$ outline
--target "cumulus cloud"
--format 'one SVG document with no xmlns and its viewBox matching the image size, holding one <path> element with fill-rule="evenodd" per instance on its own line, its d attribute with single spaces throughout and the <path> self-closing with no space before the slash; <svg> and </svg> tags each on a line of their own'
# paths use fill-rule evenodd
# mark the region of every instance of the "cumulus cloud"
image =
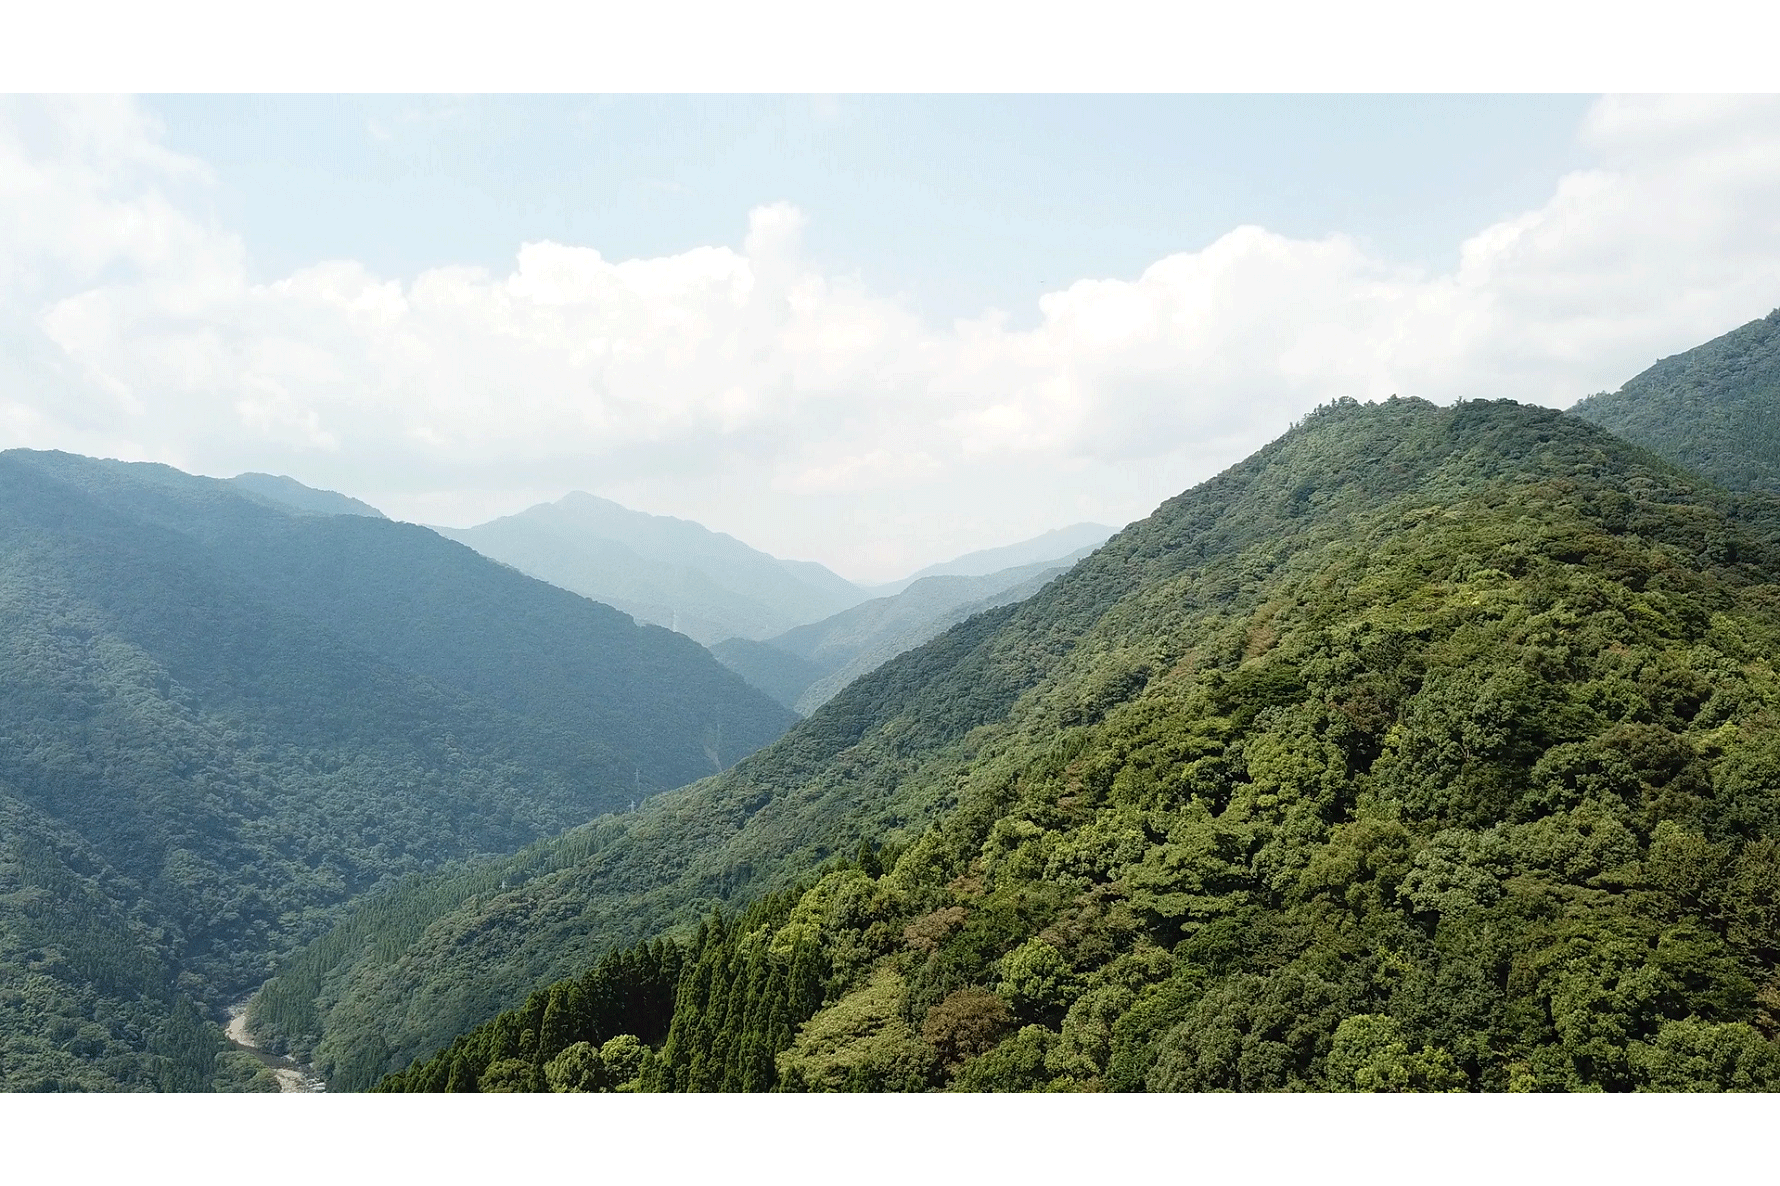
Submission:
<svg viewBox="0 0 1780 1186">
<path fill-rule="evenodd" d="M 1246 225 L 1127 279 L 1085 278 L 1040 298 L 1037 324 L 1017 330 L 1000 311 L 936 327 L 905 305 L 809 264 L 799 246 L 806 213 L 782 204 L 752 210 L 740 248 L 714 245 L 663 258 L 609 261 L 594 244 L 524 243 L 507 271 L 443 267 L 406 280 L 377 276 L 355 261 L 323 261 L 268 284 L 250 281 L 240 238 L 200 216 L 208 171 L 161 148 L 156 128 L 129 103 L 9 104 L 0 115 L 0 328 L 9 356 L 0 397 L 0 442 L 156 458 L 214 474 L 268 468 L 357 493 L 406 518 L 467 522 L 582 486 L 648 509 L 694 517 L 782 554 L 819 558 L 859 578 L 889 577 L 929 561 L 1087 517 L 1121 523 L 1251 451 L 1315 405 L 1339 396 L 1507 397 L 1561 406 L 1780 304 L 1780 107 L 1769 101 L 1604 99 L 1579 131 L 1595 166 L 1559 179 L 1548 201 L 1472 235 L 1444 272 L 1399 265 L 1340 235 L 1307 242 Z"/>
</svg>

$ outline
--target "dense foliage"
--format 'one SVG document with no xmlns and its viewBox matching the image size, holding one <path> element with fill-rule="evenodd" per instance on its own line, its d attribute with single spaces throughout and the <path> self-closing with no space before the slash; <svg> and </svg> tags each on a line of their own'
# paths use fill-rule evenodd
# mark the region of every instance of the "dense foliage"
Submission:
<svg viewBox="0 0 1780 1186">
<path fill-rule="evenodd" d="M 1419 507 L 1361 539 L 1302 554 L 1275 577 L 1262 604 L 1239 614 L 1193 612 L 1182 650 L 1157 656 L 1141 693 L 981 766 L 961 806 L 909 850 L 832 941 L 865 948 L 855 986 L 813 1019 L 798 1042 L 850 1011 L 878 1019 L 824 1057 L 857 1084 L 899 1086 L 923 1069 L 926 1083 L 970 1089 L 1707 1089 L 1779 1087 L 1780 957 L 1780 689 L 1769 660 L 1780 637 L 1780 591 L 1717 568 L 1693 505 L 1602 505 L 1578 487 L 1542 483 Z M 1184 581 L 1148 599 L 1148 621 L 1206 602 L 1204 582 Z"/>
<path fill-rule="evenodd" d="M 1758 490 L 1780 493 L 1780 309 L 1683 354 L 1661 360 L 1614 392 L 1592 395 L 1572 407 L 1571 412 L 1734 490 Z"/>
<path fill-rule="evenodd" d="M 276 1086 L 251 1058 L 225 1049 L 219 1032 L 174 982 L 158 934 L 145 923 L 140 889 L 115 873 L 78 837 L 0 786 L 0 1089 L 38 1091 L 93 1090 L 273 1090 Z"/>
<path fill-rule="evenodd" d="M 536 843 L 510 856 L 469 861 L 426 876 L 412 877 L 358 900 L 343 920 L 286 962 L 252 1000 L 248 1018 L 254 1035 L 274 1048 L 308 1062 L 336 1088 L 369 1088 L 393 1065 L 405 1065 L 415 1054 L 389 1048 L 376 1014 L 379 984 L 413 960 L 416 950 L 433 953 L 427 930 L 443 915 L 474 913 L 477 927 L 498 929 L 506 925 L 508 888 L 576 866 L 622 833 L 630 816 L 611 817 Z M 449 961 L 439 954 L 446 973 L 434 976 L 404 1005 L 448 1034 L 466 1029 L 497 1012 L 514 998 L 504 983 L 480 974 L 475 960 Z M 446 941 L 469 945 L 464 935 Z M 452 975 L 451 967 L 463 967 L 465 975 Z"/>
<path fill-rule="evenodd" d="M 504 1013 L 460 1038 L 434 1056 L 382 1079 L 375 1090 L 390 1092 L 489 1091 L 761 1091 L 780 1082 L 774 1057 L 791 1044 L 793 1031 L 823 1003 L 826 969 L 798 893 L 771 894 L 732 920 L 718 914 L 698 928 L 684 952 L 669 939 L 610 954 L 582 978 L 565 980 L 532 994 L 522 1008 Z"/>
<path fill-rule="evenodd" d="M 713 939 L 702 929 L 687 960 L 674 942 L 663 940 L 610 954 L 583 977 L 562 981 L 532 995 L 522 1008 L 507 1012 L 459 1038 L 441 1053 L 379 1083 L 378 1090 L 428 1092 L 600 1091 L 635 1090 L 646 1059 L 668 1036 L 682 982 L 682 967 L 709 964 L 710 955 L 724 946 L 720 931 Z"/>
<path fill-rule="evenodd" d="M 721 767 L 775 736 L 793 718 L 683 638 L 518 574 L 420 528 L 371 517 L 288 512 L 235 486 L 159 468 L 13 450 L 0 456 L 0 803 L 7 816 L 0 896 L 0 1085 L 141 1086 L 162 1082 L 151 1036 L 195 1008 L 212 1019 L 225 1001 L 258 986 L 282 957 L 325 930 L 349 897 L 474 854 L 509 850 Z M 209 1082 L 208 1048 L 181 1085 Z"/>
<path fill-rule="evenodd" d="M 602 819 L 517 855 L 427 877 L 356 904 L 345 920 L 282 967 L 249 1009 L 256 1032 L 269 1027 L 298 1055 L 308 1053 L 336 1087 L 362 1087 L 430 1052 L 536 987 L 578 974 L 614 944 L 650 938 L 676 922 L 690 926 L 726 901 L 794 880 L 860 840 L 935 809 L 944 787 L 912 781 L 900 796 L 894 769 L 882 767 L 865 783 L 852 765 L 828 771 L 827 763 L 856 745 L 874 704 L 917 697 L 917 680 L 874 685 L 870 675 L 842 696 L 860 715 L 836 718 L 826 709 L 805 725 L 801 745 L 779 750 L 741 779 L 707 780 L 651 799 L 632 813 Z M 991 630 L 1003 611 L 991 611 L 919 652 L 935 670 Z M 777 800 L 772 783 L 806 778 L 795 796 Z M 365 1050 L 388 1056 L 367 1079 Z"/>
<path fill-rule="evenodd" d="M 1770 661 L 1780 637 L 1780 516 L 1771 500 L 1731 497 L 1569 416 L 1509 404 L 1393 402 L 1329 407 L 1242 465 L 1173 500 L 1025 603 L 979 616 L 861 680 L 777 743 L 734 769 L 616 822 L 596 853 L 430 922 L 367 999 L 401 1041 L 444 1046 L 398 1004 L 442 976 L 529 989 L 585 966 L 600 943 L 629 942 L 794 880 L 865 835 L 908 844 L 889 869 L 841 868 L 805 888 L 792 908 L 824 967 L 823 1004 L 775 1054 L 776 1086 L 819 1088 L 1512 1088 L 1747 1087 L 1774 1083 L 1780 940 L 1780 687 Z M 748 1006 L 754 1015 L 796 1015 L 788 997 Z M 786 948 L 776 920 L 745 942 Z"/>
</svg>

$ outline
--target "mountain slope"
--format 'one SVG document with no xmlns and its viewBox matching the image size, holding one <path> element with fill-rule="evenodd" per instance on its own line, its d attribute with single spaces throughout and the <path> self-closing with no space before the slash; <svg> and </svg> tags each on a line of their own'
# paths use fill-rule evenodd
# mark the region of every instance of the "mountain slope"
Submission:
<svg viewBox="0 0 1780 1186">
<path fill-rule="evenodd" d="M 643 621 L 664 625 L 708 644 L 732 636 L 760 638 L 833 613 L 864 598 L 864 592 L 817 563 L 780 560 L 689 521 L 632 511 L 607 500 L 577 492 L 551 503 L 468 529 L 438 528 L 439 533 L 531 575 L 621 609 Z"/>
<path fill-rule="evenodd" d="M 316 514 L 347 514 L 378 518 L 386 518 L 381 512 L 368 504 L 337 492 L 309 487 L 285 476 L 249 472 L 238 475 L 229 480 L 232 485 L 286 508 Z"/>
<path fill-rule="evenodd" d="M 1060 558 L 979 576 L 947 575 L 920 578 L 895 595 L 873 599 L 816 623 L 800 626 L 763 642 L 733 638 L 710 648 L 720 661 L 754 685 L 806 716 L 857 677 L 976 613 L 1027 597 L 1093 549 L 1085 547 Z"/>
<path fill-rule="evenodd" d="M 211 1009 L 257 984 L 288 950 L 323 930 L 345 899 L 395 877 L 480 852 L 505 850 L 717 769 L 773 738 L 792 717 L 714 662 L 696 643 L 496 565 L 422 528 L 361 516 L 288 513 L 222 483 L 163 468 L 14 450 L 0 455 L 0 783 L 19 821 L 20 865 L 54 869 L 65 849 L 102 898 L 118 886 L 115 925 L 136 927 L 148 961 L 163 969 L 168 1010 L 184 995 Z M 62 942 L 51 924 L 0 975 L 26 974 L 43 942 Z M 66 982 L 77 998 L 85 989 L 76 967 Z"/>
<path fill-rule="evenodd" d="M 1346 1073 L 1465 1084 L 1626 1085 L 1626 1065 L 1596 1068 L 1552 1036 L 1549 992 L 1595 983 L 1560 956 L 1532 996 L 1496 976 L 1516 960 L 1603 926 L 1647 952 L 1695 933 L 1702 964 L 1672 967 L 1690 988 L 1623 1023 L 1653 1050 L 1639 1075 L 1706 1042 L 1762 1063 L 1754 992 L 1780 940 L 1726 937 L 1725 924 L 1624 866 L 1694 850 L 1757 878 L 1770 823 L 1759 780 L 1780 699 L 1763 657 L 1780 637 L 1772 502 L 1739 502 L 1572 418 L 1531 407 L 1399 401 L 1330 407 L 1233 469 L 1167 503 L 1026 601 L 981 614 L 861 678 L 779 741 L 728 772 L 566 837 L 505 869 L 500 889 L 436 884 L 437 898 L 379 955 L 334 963 L 322 1047 L 379 1051 L 390 1068 L 446 1044 L 478 1010 L 591 966 L 600 953 L 798 880 L 868 836 L 905 849 L 888 873 L 836 870 L 788 917 L 824 949 L 828 1002 L 774 1066 L 784 1083 L 1187 1086 L 1326 1085 Z M 1497 940 L 1490 948 L 1456 904 L 1446 933 L 1438 893 L 1493 836 Z M 1478 980 L 1474 1014 L 1438 992 L 1392 997 L 1392 975 L 1431 985 L 1447 974 Z M 1568 931 L 1519 926 L 1567 903 L 1594 913 Z M 1616 783 L 1590 772 L 1625 745 L 1647 747 Z M 1531 1008 L 1548 1021 L 1500 1033 L 1489 1018 Z M 1637 913 L 1653 892 L 1669 893 L 1677 922 Z M 1424 886 L 1429 905 L 1397 894 L 1425 864 Z M 1476 949 L 1486 965 L 1441 956 Z"/>
<path fill-rule="evenodd" d="M 770 641 L 730 638 L 709 647 L 712 654 L 726 667 L 782 705 L 806 715 L 796 708 L 800 697 L 813 685 L 828 675 L 831 669 L 826 665 L 779 648 Z"/>
<path fill-rule="evenodd" d="M 641 1088 L 1016 1089 L 1771 1089 L 1780 1083 L 1780 914 L 1780 688 L 1769 659 L 1780 640 L 1780 515 L 1773 500 L 1734 500 L 1577 421 L 1535 409 L 1473 404 L 1447 410 L 1400 402 L 1324 412 L 1248 463 L 1165 507 L 1007 618 L 984 649 L 1033 653 L 1045 628 L 1061 648 L 1006 716 L 940 769 L 955 804 L 905 848 L 832 871 L 692 942 L 665 1042 L 625 1068 Z M 467 1081 L 548 1086 L 580 1032 L 573 1023 L 524 1033 L 516 1023 L 573 998 L 561 984 L 455 1046 Z M 974 713 L 895 719 L 897 749 L 930 749 Z M 823 713 L 721 782 L 759 778 Z M 965 659 L 925 688 L 929 698 L 987 670 Z M 389 1085 L 439 1090 L 437 1064 L 425 1064 Z M 795 970 L 813 963 L 824 973 L 818 990 Z M 853 777 L 894 759 L 880 750 Z"/>
<path fill-rule="evenodd" d="M 112 870 L 84 841 L 0 785 L 0 1091 L 211 1090 L 277 1090 L 251 1059 L 224 1054 L 220 1034 L 177 989 L 164 936 L 148 924 L 153 912 L 143 909 L 142 887 Z"/>
<path fill-rule="evenodd" d="M 1571 413 L 1645 447 L 1730 489 L 1780 492 L 1780 309 L 1682 354 L 1663 359 L 1613 392 L 1589 396 L 1571 408 Z"/>
</svg>

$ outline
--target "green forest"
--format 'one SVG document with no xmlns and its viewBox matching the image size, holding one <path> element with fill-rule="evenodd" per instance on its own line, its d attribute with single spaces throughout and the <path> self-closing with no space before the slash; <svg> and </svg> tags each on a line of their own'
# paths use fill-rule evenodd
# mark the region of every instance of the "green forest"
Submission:
<svg viewBox="0 0 1780 1186">
<path fill-rule="evenodd" d="M 1780 322 L 1780 309 L 1682 354 L 1663 359 L 1613 392 L 1596 394 L 1578 402 L 1570 412 L 1645 447 L 1729 489 L 1780 492 Z"/>
<path fill-rule="evenodd" d="M 0 457 L 0 819 L 0 1085 L 16 1089 L 227 1085 L 259 1069 L 222 1050 L 221 1007 L 255 989 L 296 949 L 324 933 L 354 898 L 483 854 L 505 853 L 714 770 L 777 736 L 795 717 L 726 670 L 692 641 L 516 573 L 422 528 L 359 515 L 298 514 L 241 487 L 164 468 L 15 450 Z"/>
<path fill-rule="evenodd" d="M 727 863 L 684 864 L 678 898 L 717 906 L 696 920 L 664 908 L 648 951 L 670 937 L 681 952 L 671 1022 L 588 1011 L 603 981 L 567 976 L 380 1081 L 384 1090 L 1765 1090 L 1780 1076 L 1780 689 L 1771 662 L 1780 638 L 1780 503 L 1728 493 L 1570 416 L 1511 404 L 1394 402 L 1327 407 L 1243 465 L 1173 501 L 1027 603 L 974 621 L 878 672 L 735 771 L 658 802 L 680 818 L 780 784 L 723 838 Z M 639 924 L 638 896 L 606 890 L 587 869 L 666 861 L 640 819 L 568 876 L 552 872 L 506 899 L 498 951 L 523 951 L 533 903 L 564 907 Z M 857 856 L 824 865 L 755 821 L 849 787 Z M 481 904 L 429 924 L 435 937 L 492 914 Z M 425 983 L 424 942 L 404 952 L 410 983 Z M 473 945 L 448 975 L 475 978 Z M 830 827 L 829 852 L 847 851 L 844 827 Z"/>
</svg>

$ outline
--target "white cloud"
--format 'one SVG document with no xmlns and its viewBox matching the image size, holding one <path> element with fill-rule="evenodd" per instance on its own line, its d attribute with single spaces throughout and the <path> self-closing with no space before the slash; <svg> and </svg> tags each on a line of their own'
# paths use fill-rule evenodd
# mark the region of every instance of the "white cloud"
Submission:
<svg viewBox="0 0 1780 1186">
<path fill-rule="evenodd" d="M 416 518 L 473 521 L 576 486 L 706 522 L 782 554 L 816 557 L 870 579 L 1084 517 L 1121 522 L 1248 453 L 1314 405 L 1338 396 L 1508 397 L 1561 406 L 1780 304 L 1780 106 L 1768 101 L 1609 100 L 1597 104 L 1580 132 L 1596 166 L 1560 179 L 1545 205 L 1477 231 L 1444 274 L 1398 265 L 1339 235 L 1311 242 L 1239 226 L 1201 250 L 1165 257 L 1133 279 L 1084 279 L 1040 298 L 1038 324 L 1015 331 L 998 312 L 936 328 L 903 305 L 808 264 L 799 246 L 806 214 L 782 203 L 753 210 L 740 250 L 714 245 L 663 258 L 607 261 L 594 246 L 527 242 L 507 273 L 445 267 L 399 282 L 350 261 L 322 262 L 265 285 L 250 281 L 240 239 L 200 216 L 208 171 L 161 148 L 157 129 L 128 103 L 7 104 L 0 119 L 0 339 L 12 345 L 0 392 L 0 442 L 157 458 L 212 473 L 269 468 L 344 489 Z"/>
</svg>

